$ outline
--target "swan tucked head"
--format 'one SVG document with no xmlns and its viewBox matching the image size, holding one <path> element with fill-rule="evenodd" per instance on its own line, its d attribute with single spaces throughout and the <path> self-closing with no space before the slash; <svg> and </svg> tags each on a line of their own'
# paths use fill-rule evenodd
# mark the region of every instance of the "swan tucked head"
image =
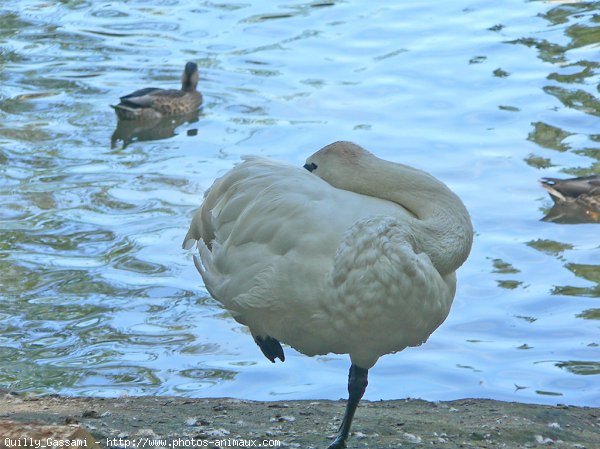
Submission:
<svg viewBox="0 0 600 449">
<path fill-rule="evenodd" d="M 326 146 L 307 158 L 305 168 L 334 186 L 339 188 L 343 188 L 355 178 L 367 161 L 376 158 L 373 154 L 358 145 L 351 142 L 343 141 L 338 141 Z"/>
<path fill-rule="evenodd" d="M 457 207 L 464 208 L 457 196 L 443 183 L 428 173 L 404 164 L 383 160 L 356 144 L 345 141 L 338 141 L 324 147 L 308 158 L 304 167 L 321 178 L 334 187 L 388 200 L 399 204 L 417 215 L 416 210 L 421 208 L 423 203 L 431 204 L 438 203 L 444 204 L 447 200 L 458 204 Z"/>
</svg>

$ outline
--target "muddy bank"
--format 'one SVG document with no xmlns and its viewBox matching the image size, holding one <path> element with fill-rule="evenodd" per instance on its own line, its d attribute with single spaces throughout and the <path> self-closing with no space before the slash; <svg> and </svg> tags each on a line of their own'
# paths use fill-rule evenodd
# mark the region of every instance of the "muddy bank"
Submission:
<svg viewBox="0 0 600 449">
<path fill-rule="evenodd" d="M 306 401 L 260 402 L 229 399 L 193 399 L 170 397 L 128 397 L 108 399 L 94 398 L 70 398 L 54 396 L 36 397 L 3 392 L 0 396 L 0 418 L 48 424 L 80 423 L 98 439 L 101 447 L 174 447 L 173 440 L 181 447 L 240 447 L 242 443 L 252 447 L 273 447 L 281 441 L 281 448 L 326 448 L 337 429 L 344 411 L 344 401 Z M 540 447 L 600 449 L 600 408 L 564 406 L 545 406 L 474 399 L 435 403 L 411 399 L 375 402 L 362 401 L 357 412 L 348 448 L 438 447 L 443 448 L 536 448 Z"/>
</svg>

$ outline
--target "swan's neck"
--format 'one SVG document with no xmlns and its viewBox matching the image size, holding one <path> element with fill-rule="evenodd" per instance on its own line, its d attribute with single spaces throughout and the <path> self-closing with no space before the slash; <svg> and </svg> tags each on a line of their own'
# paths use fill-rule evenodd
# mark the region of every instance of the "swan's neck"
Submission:
<svg viewBox="0 0 600 449">
<path fill-rule="evenodd" d="M 417 252 L 426 253 L 440 274 L 445 275 L 453 272 L 464 263 L 471 249 L 473 230 L 469 215 L 462 201 L 443 183 L 427 173 L 402 164 L 387 162 L 373 156 L 366 161 L 366 165 L 354 182 L 360 183 L 357 190 L 361 193 L 395 202 L 411 212 L 416 217 L 407 219 L 407 233 Z"/>
</svg>

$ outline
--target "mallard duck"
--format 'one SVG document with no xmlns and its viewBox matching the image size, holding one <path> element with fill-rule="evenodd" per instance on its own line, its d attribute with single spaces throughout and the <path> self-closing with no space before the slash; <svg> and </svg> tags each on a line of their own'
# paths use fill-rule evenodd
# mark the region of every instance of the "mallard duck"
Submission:
<svg viewBox="0 0 600 449">
<path fill-rule="evenodd" d="M 195 111 L 202 102 L 202 95 L 197 89 L 199 77 L 197 64 L 188 61 L 182 74 L 182 86 L 180 90 L 155 88 L 144 88 L 119 98 L 121 102 L 117 105 L 111 105 L 114 109 L 119 119 L 124 120 L 134 120 L 155 119 L 169 116 L 182 115 Z"/>
<path fill-rule="evenodd" d="M 309 356 L 328 353 L 349 354 L 351 361 L 348 384 L 349 398 L 339 433 L 329 449 L 345 448 L 354 414 L 367 386 L 368 370 L 384 355 L 422 344 L 447 317 L 456 289 L 456 271 L 465 261 L 471 249 L 473 230 L 469 215 L 461 200 L 443 183 L 427 173 L 402 164 L 385 161 L 351 142 L 334 142 L 308 158 L 303 169 L 259 157 L 248 157 L 215 182 L 207 192 L 184 240 L 184 248 L 198 247 L 200 254 L 193 259 L 210 294 L 228 309 L 237 321 L 247 326 L 263 354 L 272 362 L 285 359 L 281 341 Z"/>
<path fill-rule="evenodd" d="M 542 185 L 548 192 L 555 203 L 575 203 L 580 206 L 596 212 L 600 211 L 600 175 L 589 176 L 565 179 L 551 178 L 542 178 L 540 181 Z"/>
</svg>

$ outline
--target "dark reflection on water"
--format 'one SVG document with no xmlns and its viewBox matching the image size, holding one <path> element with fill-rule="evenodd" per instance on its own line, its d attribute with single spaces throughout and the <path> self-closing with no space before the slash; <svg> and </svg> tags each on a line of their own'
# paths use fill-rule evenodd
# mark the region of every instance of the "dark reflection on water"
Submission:
<svg viewBox="0 0 600 449">
<path fill-rule="evenodd" d="M 193 123 L 199 120 L 199 110 L 195 112 L 173 118 L 164 118 L 156 120 L 144 121 L 134 121 L 118 120 L 116 128 L 111 137 L 111 148 L 117 147 L 118 142 L 122 142 L 122 150 L 135 141 L 150 141 L 166 139 L 175 136 L 176 132 L 176 128 L 185 123 Z M 191 132 L 188 128 L 188 136 Z"/>
<path fill-rule="evenodd" d="M 373 373 L 368 399 L 414 397 L 440 399 L 479 396 L 518 401 L 598 405 L 598 306 L 600 275 L 596 224 L 556 225 L 574 214 L 562 212 L 552 223 L 538 221 L 553 205 L 536 182 L 540 178 L 581 176 L 599 172 L 598 93 L 598 3 L 492 2 L 400 2 L 385 4 L 296 1 L 280 4 L 260 2 L 217 3 L 180 0 L 114 2 L 5 0 L 0 9 L 0 386 L 21 390 L 108 396 L 142 394 L 223 395 L 252 399 L 343 397 L 347 359 L 335 356 L 308 359 L 287 348 L 286 363 L 274 367 L 264 360 L 249 336 L 205 292 L 189 258 L 179 247 L 188 222 L 205 189 L 244 154 L 262 154 L 302 165 L 305 156 L 330 140 L 353 139 L 386 158 L 431 170 L 461 194 L 473 216 L 477 233 L 473 255 L 459 274 L 459 291 L 450 318 L 425 346 L 381 359 Z M 109 105 L 133 84 L 177 86 L 183 62 L 197 61 L 205 103 L 201 115 L 146 124 L 118 123 Z"/>
<path fill-rule="evenodd" d="M 591 210 L 588 208 L 572 202 L 563 203 L 555 203 L 550 209 L 545 212 L 546 214 L 541 220 L 557 223 L 564 224 L 595 223 L 600 223 L 600 211 Z"/>
</svg>

